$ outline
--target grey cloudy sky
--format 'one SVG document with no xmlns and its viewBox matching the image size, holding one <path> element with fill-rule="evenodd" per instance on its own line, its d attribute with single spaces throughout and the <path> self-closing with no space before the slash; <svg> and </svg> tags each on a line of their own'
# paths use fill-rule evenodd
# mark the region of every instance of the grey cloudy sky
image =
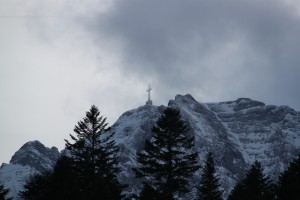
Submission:
<svg viewBox="0 0 300 200">
<path fill-rule="evenodd" d="M 0 0 L 0 162 L 8 162 L 13 153 L 24 143 L 31 140 L 39 140 L 47 146 L 55 145 L 61 150 L 64 146 L 64 140 L 72 130 L 77 121 L 81 120 L 92 103 L 98 106 L 111 125 L 124 112 L 144 104 L 147 98 L 146 89 L 149 82 L 153 87 L 153 100 L 156 105 L 165 104 L 177 94 L 191 93 L 199 102 L 215 102 L 233 100 L 239 97 L 249 97 L 269 104 L 288 105 L 296 110 L 300 110 L 299 76 L 300 72 L 300 4 L 297 0 L 181 0 L 54 0 Z"/>
</svg>

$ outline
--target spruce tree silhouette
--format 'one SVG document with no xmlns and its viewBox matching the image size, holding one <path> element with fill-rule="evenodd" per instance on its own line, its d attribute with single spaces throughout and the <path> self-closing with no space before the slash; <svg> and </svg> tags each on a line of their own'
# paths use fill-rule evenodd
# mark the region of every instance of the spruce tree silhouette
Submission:
<svg viewBox="0 0 300 200">
<path fill-rule="evenodd" d="M 256 161 L 251 165 L 251 168 L 246 172 L 246 176 L 244 180 L 243 180 L 239 183 L 238 184 L 231 193 L 228 198 L 230 200 L 238 199 L 249 200 L 270 200 L 274 199 L 275 194 L 274 193 L 274 186 L 271 182 L 270 178 L 264 175 L 263 172 L 263 167 L 262 167 L 260 162 Z"/>
<path fill-rule="evenodd" d="M 117 156 L 118 148 L 112 138 L 113 134 L 108 131 L 107 127 L 106 118 L 101 117 L 97 106 L 92 105 L 83 120 L 78 122 L 74 129 L 76 136 L 69 134 L 74 143 L 72 143 L 66 140 L 66 148 L 69 152 L 76 168 L 76 171 L 79 177 L 81 187 L 80 189 L 83 200 L 94 199 L 98 196 L 102 196 L 102 199 L 120 199 L 123 186 L 119 182 L 117 178 L 117 173 L 119 172 Z"/>
<path fill-rule="evenodd" d="M 194 138 L 187 135 L 188 129 L 181 118 L 180 112 L 172 108 L 168 107 L 152 129 L 153 137 L 145 142 L 145 150 L 137 154 L 138 167 L 134 169 L 137 178 L 143 178 L 144 183 L 151 188 L 151 192 L 157 193 L 160 195 L 156 199 L 172 200 L 177 196 L 188 192 L 189 179 L 194 172 L 199 169 L 198 160 L 198 153 L 191 151 L 194 144 Z"/>
<path fill-rule="evenodd" d="M 200 186 L 198 187 L 199 195 L 199 199 L 202 200 L 222 200 L 222 193 L 220 189 L 219 179 L 216 174 L 215 165 L 213 157 L 213 155 L 210 151 L 207 155 L 207 156 L 204 167 L 202 168 Z"/>
<path fill-rule="evenodd" d="M 50 199 L 63 200 L 69 199 L 76 200 L 92 200 L 96 199 L 111 200 L 118 200 L 122 198 L 121 192 L 124 186 L 120 184 L 117 178 L 117 174 L 119 171 L 116 154 L 118 150 L 114 140 L 112 139 L 113 135 L 106 128 L 107 124 L 106 119 L 101 116 L 97 107 L 93 105 L 86 115 L 83 120 L 78 122 L 74 129 L 76 136 L 70 135 L 73 143 L 66 140 L 66 149 L 63 154 L 58 160 L 53 170 L 53 171 L 35 175 L 28 180 L 24 187 L 24 191 L 20 192 L 20 196 L 26 200 L 46 200 Z"/>
</svg>

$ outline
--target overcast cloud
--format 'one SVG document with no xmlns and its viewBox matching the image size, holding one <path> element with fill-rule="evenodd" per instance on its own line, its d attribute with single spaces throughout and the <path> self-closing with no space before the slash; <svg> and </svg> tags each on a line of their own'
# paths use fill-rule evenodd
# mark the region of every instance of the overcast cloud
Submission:
<svg viewBox="0 0 300 200">
<path fill-rule="evenodd" d="M 1 121 L 0 132 L 0 162 L 8 162 L 13 153 L 23 144 L 30 140 L 39 140 L 48 146 L 54 145 L 62 149 L 64 145 L 63 139 L 68 137 L 77 121 L 81 120 L 92 103 L 98 105 L 103 115 L 108 117 L 111 126 L 123 112 L 145 104 L 147 96 L 145 91 L 149 82 L 153 87 L 153 100 L 156 105 L 165 104 L 178 93 L 182 94 L 191 93 L 199 102 L 215 102 L 233 100 L 239 97 L 249 97 L 269 104 L 287 105 L 299 111 L 300 107 L 299 77 L 300 71 L 300 14 L 297 1 L 275 0 L 150 0 L 88 0 L 84 1 L 74 0 L 44 1 L 0 0 L 0 88 L 1 94 L 0 117 Z"/>
<path fill-rule="evenodd" d="M 186 92 L 194 91 L 207 98 L 229 99 L 233 96 L 248 96 L 280 104 L 285 102 L 297 106 L 300 93 L 295 92 L 298 86 L 297 81 L 300 70 L 299 64 L 300 42 L 299 38 L 300 30 L 299 16 L 295 6 L 288 5 L 280 1 L 251 1 L 229 0 L 196 1 L 164 0 L 145 1 L 131 0 L 129 1 L 120 1 L 107 16 L 100 15 L 98 20 L 89 20 L 96 27 L 93 33 L 102 36 L 103 32 L 112 37 L 120 39 L 122 47 L 122 69 L 129 74 L 133 73 L 151 75 L 160 85 Z M 293 97 L 286 101 L 293 92 Z M 165 94 L 164 90 L 159 94 Z"/>
</svg>

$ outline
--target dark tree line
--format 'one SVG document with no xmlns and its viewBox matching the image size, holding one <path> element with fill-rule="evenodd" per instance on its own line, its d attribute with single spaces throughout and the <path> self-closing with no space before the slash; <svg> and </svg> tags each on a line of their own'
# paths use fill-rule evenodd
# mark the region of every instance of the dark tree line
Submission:
<svg viewBox="0 0 300 200">
<path fill-rule="evenodd" d="M 288 168 L 280 175 L 277 183 L 273 183 L 268 176 L 263 174 L 263 168 L 259 162 L 257 161 L 254 162 L 246 173 L 246 177 L 235 186 L 228 198 L 228 200 L 300 200 L 300 155 L 298 158 L 294 159 L 290 164 Z"/>
<path fill-rule="evenodd" d="M 29 179 L 20 195 L 24 200 L 94 200 L 98 199 L 107 200 L 132 199 L 149 200 L 171 200 L 180 198 L 190 192 L 190 188 L 195 187 L 198 191 L 196 199 L 203 200 L 223 200 L 223 192 L 220 188 L 220 182 L 216 172 L 213 154 L 208 152 L 204 165 L 200 167 L 197 153 L 193 151 L 194 141 L 178 110 L 171 108 L 166 108 L 163 114 L 152 129 L 153 138 L 145 141 L 145 149 L 137 154 L 138 166 L 133 169 L 137 178 L 141 180 L 142 186 L 140 193 L 125 197 L 122 192 L 126 186 L 119 183 L 117 176 L 119 172 L 117 155 L 118 149 L 113 139 L 113 135 L 107 128 L 106 118 L 101 117 L 97 106 L 92 106 L 83 119 L 74 128 L 75 135 L 70 135 L 71 141 L 66 140 L 66 149 L 63 154 L 58 160 L 53 170 L 42 174 L 35 175 Z M 237 183 L 227 200 L 293 200 L 300 199 L 300 157 L 292 162 L 287 170 L 281 174 L 277 184 L 272 183 L 269 177 L 265 176 L 261 164 L 257 161 L 247 170 L 245 178 Z M 190 181 L 193 175 L 198 172 L 202 175 L 197 186 L 191 186 Z M 0 184 L 0 200 L 8 199 L 8 191 Z"/>
</svg>

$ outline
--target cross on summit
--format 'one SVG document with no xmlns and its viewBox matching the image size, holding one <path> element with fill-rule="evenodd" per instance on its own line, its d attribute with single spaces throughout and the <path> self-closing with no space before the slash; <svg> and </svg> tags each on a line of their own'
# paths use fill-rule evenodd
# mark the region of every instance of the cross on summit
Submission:
<svg viewBox="0 0 300 200">
<path fill-rule="evenodd" d="M 146 105 L 152 105 L 152 101 L 150 97 L 150 93 L 152 89 L 150 86 L 150 83 L 148 86 L 148 89 L 145 91 L 148 92 L 148 102 L 147 100 Z"/>
</svg>

